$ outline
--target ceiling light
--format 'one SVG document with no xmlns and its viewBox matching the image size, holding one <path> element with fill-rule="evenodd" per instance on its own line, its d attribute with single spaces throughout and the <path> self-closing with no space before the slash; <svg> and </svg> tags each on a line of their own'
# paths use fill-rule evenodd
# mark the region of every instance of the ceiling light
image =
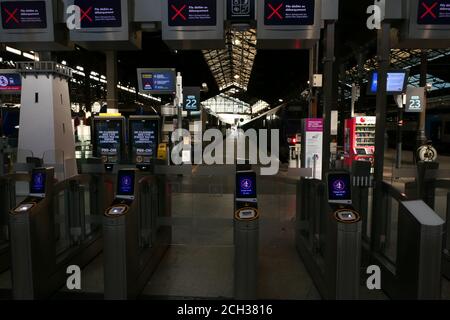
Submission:
<svg viewBox="0 0 450 320">
<path fill-rule="evenodd" d="M 240 78 L 240 76 L 238 75 L 234 75 L 234 79 L 236 79 L 236 80 Z"/>
</svg>

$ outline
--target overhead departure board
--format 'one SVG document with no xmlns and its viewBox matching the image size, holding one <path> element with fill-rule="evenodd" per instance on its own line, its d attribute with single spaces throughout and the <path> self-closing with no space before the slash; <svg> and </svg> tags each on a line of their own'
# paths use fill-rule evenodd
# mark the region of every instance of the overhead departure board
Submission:
<svg viewBox="0 0 450 320">
<path fill-rule="evenodd" d="M 74 4 L 80 7 L 81 13 L 80 17 L 81 23 L 81 28 L 120 28 L 122 24 L 121 0 L 75 0 Z"/>
<path fill-rule="evenodd" d="M 5 29 L 43 29 L 47 28 L 47 24 L 46 5 L 45 1 L 7 1 L 1 2 L 1 6 L 2 27 Z"/>
<path fill-rule="evenodd" d="M 314 25 L 315 0 L 264 0 L 264 25 L 277 25 L 281 26 L 292 25 Z"/>
<path fill-rule="evenodd" d="M 418 10 L 417 23 L 421 25 L 450 25 L 450 0 L 419 0 L 418 6 Z"/>
<path fill-rule="evenodd" d="M 168 26 L 215 26 L 217 22 L 217 0 L 168 0 Z"/>
</svg>

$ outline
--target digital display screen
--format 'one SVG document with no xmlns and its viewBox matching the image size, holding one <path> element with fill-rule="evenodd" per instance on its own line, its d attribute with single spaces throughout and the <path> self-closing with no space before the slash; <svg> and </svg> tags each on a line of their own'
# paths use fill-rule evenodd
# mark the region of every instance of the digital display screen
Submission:
<svg viewBox="0 0 450 320">
<path fill-rule="evenodd" d="M 45 188 L 46 184 L 46 173 L 41 171 L 33 171 L 32 174 L 30 184 L 30 194 L 45 194 L 46 192 Z"/>
<path fill-rule="evenodd" d="M 256 174 L 253 172 L 238 172 L 236 175 L 236 198 L 255 198 L 257 197 L 256 186 Z"/>
<path fill-rule="evenodd" d="M 119 171 L 118 176 L 117 195 L 124 196 L 133 196 L 134 194 L 135 175 L 134 171 L 127 171 L 123 170 L 125 171 Z"/>
<path fill-rule="evenodd" d="M 450 25 L 450 0 L 418 0 L 418 10 L 417 23 L 420 25 Z"/>
<path fill-rule="evenodd" d="M 74 4 L 80 7 L 81 28 L 118 28 L 122 26 L 121 4 L 121 0 L 75 0 Z"/>
<path fill-rule="evenodd" d="M 406 90 L 407 80 L 407 71 L 389 71 L 387 74 L 387 94 L 393 94 L 402 93 Z M 378 86 L 378 72 L 371 72 L 369 80 L 369 94 L 376 94 Z"/>
<path fill-rule="evenodd" d="M 198 87 L 186 87 L 184 88 L 183 89 L 183 95 L 184 99 L 183 108 L 184 111 L 200 111 L 200 88 Z"/>
<path fill-rule="evenodd" d="M 20 92 L 22 88 L 21 75 L 17 73 L 1 73 L 0 71 L 0 93 L 5 92 L 11 93 L 12 92 L 16 92 L 20 93 Z"/>
<path fill-rule="evenodd" d="M 282 26 L 291 25 L 314 25 L 315 0 L 264 0 L 264 25 L 278 25 Z"/>
<path fill-rule="evenodd" d="M 140 79 L 142 86 L 142 90 L 149 93 L 158 93 L 162 94 L 164 93 L 171 94 L 175 93 L 175 72 L 172 70 L 150 71 L 145 71 L 140 74 L 141 79 Z"/>
<path fill-rule="evenodd" d="M 123 124 L 122 120 L 96 120 L 95 122 L 96 156 L 115 155 L 121 155 L 122 138 L 123 140 L 122 129 Z"/>
<path fill-rule="evenodd" d="M 246 21 L 255 19 L 255 0 L 227 0 L 227 20 L 232 21 Z"/>
<path fill-rule="evenodd" d="M 350 174 L 346 173 L 330 173 L 328 176 L 328 197 L 330 202 L 347 202 L 351 201 L 351 183 Z"/>
<path fill-rule="evenodd" d="M 171 26 L 215 26 L 217 22 L 217 13 L 216 8 L 217 4 L 217 0 L 168 0 L 168 25 Z"/>
<path fill-rule="evenodd" d="M 131 143 L 132 154 L 137 163 L 148 163 L 152 159 L 156 158 L 157 149 L 158 145 L 159 123 L 157 119 L 148 119 L 144 120 L 130 120 L 130 137 L 132 138 Z"/>
<path fill-rule="evenodd" d="M 1 7 L 2 27 L 5 29 L 43 29 L 47 28 L 46 4 L 45 1 L 6 1 L 1 3 Z"/>
</svg>

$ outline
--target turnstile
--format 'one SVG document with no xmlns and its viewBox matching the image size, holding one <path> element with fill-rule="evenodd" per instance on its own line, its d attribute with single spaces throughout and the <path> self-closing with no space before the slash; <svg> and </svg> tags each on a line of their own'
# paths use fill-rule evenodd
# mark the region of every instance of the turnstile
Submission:
<svg viewBox="0 0 450 320">
<path fill-rule="evenodd" d="M 125 169 L 119 171 L 117 178 L 117 191 L 114 201 L 106 210 L 104 214 L 104 297 L 109 300 L 132 299 L 137 297 L 149 280 L 167 249 L 171 241 L 171 228 L 167 226 L 159 226 L 158 217 L 167 213 L 166 208 L 167 198 L 171 194 L 165 188 L 164 178 L 151 175 L 144 175 L 138 181 L 138 173 L 136 169 Z"/>
</svg>

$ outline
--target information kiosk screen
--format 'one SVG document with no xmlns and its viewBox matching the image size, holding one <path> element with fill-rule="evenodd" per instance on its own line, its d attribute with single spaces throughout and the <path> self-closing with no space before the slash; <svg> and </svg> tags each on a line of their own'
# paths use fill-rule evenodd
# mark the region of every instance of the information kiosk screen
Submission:
<svg viewBox="0 0 450 320">
<path fill-rule="evenodd" d="M 135 172 L 132 170 L 121 170 L 118 174 L 117 195 L 119 197 L 124 197 L 128 198 L 130 197 L 134 197 L 134 192 L 135 192 L 134 188 L 135 184 Z"/>
<path fill-rule="evenodd" d="M 45 1 L 5 1 L 0 4 L 1 9 L 2 27 L 5 29 L 47 29 L 47 24 L 46 5 Z"/>
<path fill-rule="evenodd" d="M 349 173 L 328 173 L 328 199 L 330 203 L 336 203 L 351 204 L 352 200 L 351 195 L 351 179 Z"/>
<path fill-rule="evenodd" d="M 130 128 L 131 148 L 132 154 L 134 158 L 138 162 L 149 162 L 151 159 L 156 158 L 157 149 L 158 147 L 159 123 L 158 119 L 141 119 L 131 120 L 130 118 L 129 123 Z"/>
<path fill-rule="evenodd" d="M 254 172 L 248 171 L 243 171 L 241 172 L 237 172 L 236 177 L 236 198 L 241 199 L 250 198 L 248 199 L 253 199 L 257 198 L 256 183 L 256 175 Z"/>
<path fill-rule="evenodd" d="M 32 173 L 30 184 L 30 195 L 45 197 L 46 189 L 46 174 L 44 171 L 38 170 L 34 170 Z"/>
<path fill-rule="evenodd" d="M 408 72 L 405 70 L 391 70 L 393 71 L 388 71 L 387 76 L 387 94 L 400 94 L 405 92 L 407 86 L 408 76 Z M 368 90 L 368 94 L 372 94 L 373 95 L 377 93 L 378 85 L 378 72 L 371 72 L 369 78 Z"/>
<path fill-rule="evenodd" d="M 102 156 L 120 156 L 121 154 L 123 134 L 122 133 L 123 127 L 123 123 L 122 119 L 100 119 L 95 121 L 95 125 L 94 129 L 95 131 L 96 152 L 95 156 L 99 157 Z"/>
<path fill-rule="evenodd" d="M 75 0 L 74 4 L 80 7 L 81 12 L 81 28 L 120 28 L 122 25 L 121 0 Z"/>
</svg>

